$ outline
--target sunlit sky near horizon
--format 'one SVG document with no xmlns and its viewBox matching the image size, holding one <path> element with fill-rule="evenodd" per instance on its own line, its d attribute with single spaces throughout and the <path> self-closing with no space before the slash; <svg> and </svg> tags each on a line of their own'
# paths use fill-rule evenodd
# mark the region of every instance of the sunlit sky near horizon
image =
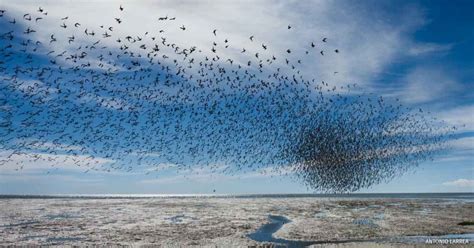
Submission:
<svg viewBox="0 0 474 248">
<path fill-rule="evenodd" d="M 19 13 L 35 12 L 39 6 L 49 11 L 50 17 L 67 15 L 83 22 L 99 25 L 105 18 L 114 19 L 112 11 L 123 5 L 133 18 L 131 24 L 138 30 L 156 29 L 153 24 L 159 16 L 172 15 L 181 18 L 181 22 L 188 27 L 192 40 L 188 36 L 184 42 L 204 43 L 215 28 L 236 42 L 253 34 L 272 44 L 283 47 L 283 43 L 298 44 L 298 40 L 307 40 L 311 38 L 329 37 L 345 55 L 344 59 L 330 58 L 328 64 L 315 69 L 310 67 L 303 69 L 322 75 L 332 75 L 335 67 L 339 72 L 338 78 L 332 78 L 332 83 L 340 85 L 356 82 L 367 91 L 389 97 L 398 97 L 407 106 L 420 107 L 451 124 L 460 126 L 458 139 L 453 142 L 451 150 L 389 182 L 373 186 L 359 192 L 474 192 L 474 30 L 473 1 L 368 1 L 196 1 L 16 1 L 0 0 L 0 8 Z M 52 171 L 45 162 L 28 163 L 22 171 L 16 171 L 14 166 L 7 165 L 0 167 L 0 194 L 177 194 L 234 193 L 302 193 L 313 192 L 290 176 L 284 176 L 269 172 L 245 172 L 235 175 L 219 174 L 203 168 L 190 169 L 177 173 L 171 164 L 164 164 L 158 173 L 147 173 L 146 169 L 129 172 L 116 171 L 108 172 L 91 171 L 87 173 L 72 164 L 65 164 Z M 296 31 L 292 37 L 281 38 L 288 24 Z"/>
</svg>

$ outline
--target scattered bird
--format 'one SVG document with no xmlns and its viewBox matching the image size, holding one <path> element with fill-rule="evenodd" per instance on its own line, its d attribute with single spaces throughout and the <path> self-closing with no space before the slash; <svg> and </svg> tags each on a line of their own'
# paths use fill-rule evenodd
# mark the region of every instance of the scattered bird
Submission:
<svg viewBox="0 0 474 248">
<path fill-rule="evenodd" d="M 57 40 L 54 36 L 54 34 L 51 34 L 50 39 L 50 43 L 57 41 Z"/>
<path fill-rule="evenodd" d="M 294 177 L 311 189 L 330 192 L 348 192 L 355 191 L 392 178 L 407 170 L 410 166 L 431 158 L 444 148 L 454 129 L 432 119 L 421 109 L 404 108 L 398 100 L 388 100 L 373 94 L 359 93 L 343 94 L 357 88 L 354 84 L 336 86 L 302 71 L 302 65 L 319 62 L 311 60 L 311 56 L 299 57 L 298 46 L 275 52 L 270 43 L 250 48 L 227 39 L 211 40 L 208 47 L 200 47 L 167 37 L 166 26 L 140 33 L 129 30 L 125 36 L 113 31 L 118 25 L 129 21 L 126 17 L 116 18 L 112 27 L 99 23 L 79 31 L 66 25 L 69 15 L 57 20 L 47 16 L 43 8 L 39 7 L 38 11 L 46 21 L 31 24 L 32 16 L 27 14 L 17 16 L 18 22 L 4 10 L 0 10 L 0 26 L 5 22 L 26 27 L 16 31 L 0 31 L 0 70 L 4 87 L 0 87 L 0 124 L 0 142 L 5 153 L 0 160 L 0 166 L 17 161 L 17 156 L 26 156 L 25 161 L 17 162 L 19 172 L 30 162 L 45 162 L 54 167 L 68 162 L 84 168 L 84 173 L 141 170 L 143 166 L 158 167 L 165 163 L 174 164 L 179 172 L 198 166 L 208 168 L 215 172 L 235 173 L 244 170 L 266 172 L 269 168 L 282 169 L 282 175 L 289 166 Z M 240 51 L 237 58 L 223 51 L 223 47 Z M 339 68 L 331 68 L 332 74 L 328 79 L 337 78 Z M 42 42 L 34 33 L 43 34 L 50 42 Z M 159 17 L 158 21 L 173 21 L 176 17 Z M 96 36 L 93 30 L 98 27 L 104 30 Z M 224 171 L 215 164 L 227 165 Z M 335 48 L 338 57 L 345 55 Z M 77 21 L 74 26 L 79 29 L 82 25 Z M 307 47 L 308 41 L 304 41 L 300 47 Z M 212 32 L 217 38 L 217 28 Z M 254 36 L 246 36 L 253 42 Z M 312 41 L 311 48 L 317 47 Z M 187 30 L 183 24 L 180 29 Z"/>
<path fill-rule="evenodd" d="M 31 21 L 32 18 L 30 14 L 24 14 L 23 17 L 25 20 Z"/>
</svg>

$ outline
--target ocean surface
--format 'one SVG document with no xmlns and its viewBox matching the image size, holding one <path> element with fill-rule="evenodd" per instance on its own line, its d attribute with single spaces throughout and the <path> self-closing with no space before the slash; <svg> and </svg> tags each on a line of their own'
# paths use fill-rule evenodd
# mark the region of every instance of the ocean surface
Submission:
<svg viewBox="0 0 474 248">
<path fill-rule="evenodd" d="M 362 193 L 340 194 L 60 194 L 38 195 L 30 195 L 6 194 L 0 195 L 0 199 L 28 198 L 35 199 L 62 198 L 84 198 L 89 199 L 130 198 L 336 198 L 347 199 L 354 198 L 359 199 L 368 198 L 372 199 L 376 198 L 409 199 L 452 199 L 474 201 L 474 192 L 470 193 Z"/>
</svg>

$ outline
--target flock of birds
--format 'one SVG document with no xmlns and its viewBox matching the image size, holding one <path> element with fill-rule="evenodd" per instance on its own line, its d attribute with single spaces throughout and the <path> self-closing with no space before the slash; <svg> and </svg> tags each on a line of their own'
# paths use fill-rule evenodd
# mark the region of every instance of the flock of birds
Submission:
<svg viewBox="0 0 474 248">
<path fill-rule="evenodd" d="M 395 177 L 446 148 L 452 128 L 429 116 L 420 109 L 405 108 L 397 99 L 388 99 L 372 94 L 361 93 L 355 83 L 336 87 L 320 79 L 306 78 L 300 70 L 301 65 L 312 58 L 324 59 L 329 53 L 340 56 L 339 49 L 329 49 L 330 38 L 307 42 L 301 58 L 297 56 L 292 47 L 280 52 L 272 52 L 270 44 L 259 44 L 257 36 L 249 35 L 246 44 L 260 48 L 243 47 L 222 36 L 219 30 L 211 28 L 209 32 L 214 39 L 209 42 L 209 47 L 183 46 L 167 37 L 168 29 L 188 33 L 188 27 L 175 24 L 178 18 L 165 16 L 157 19 L 164 27 L 158 31 L 139 34 L 120 35 L 117 31 L 127 20 L 126 10 L 120 5 L 113 26 L 87 27 L 67 16 L 57 20 L 57 32 L 45 33 L 44 28 L 51 30 L 51 25 L 41 25 L 49 17 L 46 9 L 39 7 L 37 11 L 16 16 L 6 10 L 0 10 L 0 147 L 2 154 L 0 166 L 13 163 L 21 171 L 27 163 L 45 161 L 54 168 L 67 162 L 84 167 L 84 171 L 97 170 L 105 171 L 120 170 L 129 171 L 146 168 L 147 173 L 160 170 L 162 164 L 172 164 L 179 170 L 197 167 L 205 167 L 220 173 L 234 173 L 247 170 L 265 171 L 269 168 L 294 176 L 309 187 L 319 191 L 342 192 L 354 191 Z M 238 56 L 231 56 L 224 50 L 238 50 Z M 293 29 L 290 24 L 283 29 Z"/>
</svg>

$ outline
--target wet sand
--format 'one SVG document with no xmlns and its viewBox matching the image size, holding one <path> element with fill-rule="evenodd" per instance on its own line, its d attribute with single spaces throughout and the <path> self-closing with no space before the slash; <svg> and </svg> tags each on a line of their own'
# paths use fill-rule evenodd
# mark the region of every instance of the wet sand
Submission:
<svg viewBox="0 0 474 248">
<path fill-rule="evenodd" d="M 0 245 L 91 245 L 95 244 L 110 245 L 143 245 L 172 247 L 195 246 L 223 247 L 227 246 L 260 246 L 271 243 L 252 240 L 249 236 L 269 222 L 269 215 L 281 216 L 289 220 L 272 231 L 275 240 L 315 241 L 314 247 L 433 247 L 433 244 L 413 244 L 399 239 L 405 236 L 426 236 L 452 234 L 474 233 L 474 226 L 460 226 L 460 221 L 474 221 L 474 202 L 461 200 L 439 199 L 398 199 L 388 198 L 372 199 L 310 198 L 292 198 L 161 198 L 121 199 L 89 199 L 67 198 L 41 199 L 0 199 Z M 472 244 L 452 244 L 453 247 L 468 247 Z M 342 241 L 346 243 L 334 243 Z"/>
</svg>

